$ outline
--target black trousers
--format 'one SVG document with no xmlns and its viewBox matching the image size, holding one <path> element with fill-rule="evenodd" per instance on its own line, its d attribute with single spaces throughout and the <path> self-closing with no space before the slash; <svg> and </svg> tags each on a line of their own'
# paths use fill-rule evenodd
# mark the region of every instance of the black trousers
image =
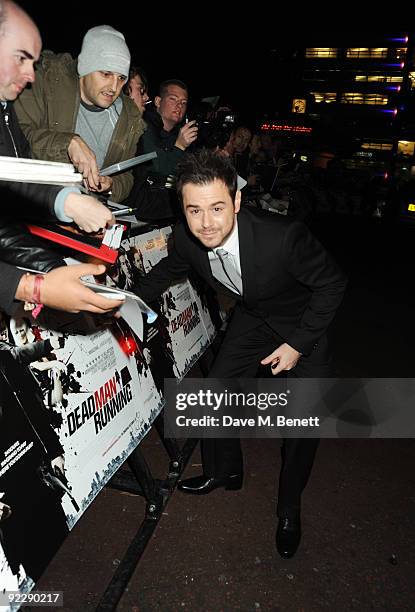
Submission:
<svg viewBox="0 0 415 612">
<path fill-rule="evenodd" d="M 258 326 L 240 334 L 232 333 L 230 338 L 226 335 L 216 359 L 209 373 L 210 378 L 255 378 L 261 360 L 268 355 L 285 341 L 265 323 L 258 319 Z M 317 449 L 320 440 L 307 438 L 301 439 L 288 438 L 283 440 L 281 451 L 282 461 L 279 482 L 277 516 L 294 516 L 301 511 L 301 494 L 309 478 Z M 243 462 L 240 439 L 203 439 L 201 445 L 203 466 L 205 475 L 211 477 L 219 477 L 243 473 Z M 327 340 L 323 337 L 313 352 L 307 357 L 301 357 L 296 367 L 286 374 L 300 378 L 330 376 L 330 367 Z"/>
</svg>

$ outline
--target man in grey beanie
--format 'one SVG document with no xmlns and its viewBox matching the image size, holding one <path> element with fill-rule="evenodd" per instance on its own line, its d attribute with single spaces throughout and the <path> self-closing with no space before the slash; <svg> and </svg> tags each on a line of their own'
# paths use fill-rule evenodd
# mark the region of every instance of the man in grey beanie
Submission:
<svg viewBox="0 0 415 612">
<path fill-rule="evenodd" d="M 112 177 L 100 177 L 100 169 L 134 156 L 137 148 L 137 143 L 144 129 L 141 115 L 134 102 L 122 93 L 122 88 L 127 79 L 130 65 L 130 53 L 122 33 L 107 25 L 101 25 L 92 28 L 85 34 L 78 59 L 74 60 L 69 54 L 56 55 L 49 51 L 43 52 L 32 88 L 24 91 L 16 105 L 16 109 L 21 127 L 32 147 L 34 157 L 54 161 L 72 162 L 79 172 L 83 174 L 86 186 L 92 191 L 109 194 L 114 201 L 122 201 L 129 195 L 133 182 L 132 174 L 128 171 Z"/>
</svg>

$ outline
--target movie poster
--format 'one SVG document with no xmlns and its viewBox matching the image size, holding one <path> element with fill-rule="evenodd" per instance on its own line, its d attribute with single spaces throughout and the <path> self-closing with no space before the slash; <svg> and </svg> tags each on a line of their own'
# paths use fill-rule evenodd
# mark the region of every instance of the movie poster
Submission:
<svg viewBox="0 0 415 612">
<path fill-rule="evenodd" d="M 133 330 L 123 318 L 100 321 L 89 315 L 72 315 L 46 310 L 36 322 L 20 305 L 12 318 L 0 315 L 0 590 L 30 591 L 69 532 L 93 500 L 143 438 L 164 406 L 163 387 L 165 377 L 182 378 L 212 340 L 214 331 L 207 306 L 187 280 L 169 289 L 158 301 L 158 318 L 150 324 L 145 315 L 137 313 L 138 321 Z M 148 272 L 166 253 L 171 228 L 163 228 L 124 241 L 116 264 L 108 270 L 107 283 L 130 290 L 137 277 Z"/>
<path fill-rule="evenodd" d="M 164 357 L 160 362 L 160 368 L 164 366 L 164 370 L 159 378 L 183 378 L 211 342 L 215 334 L 215 328 L 212 322 L 208 305 L 199 292 L 186 280 L 171 287 L 160 296 L 157 309 L 158 319 L 150 328 L 148 334 L 148 341 L 153 348 L 150 352 Z M 172 232 L 171 227 L 164 227 L 145 234 L 132 237 L 129 241 L 130 251 L 133 255 L 136 267 L 140 270 L 142 274 L 146 274 L 164 257 L 168 255 L 168 242 Z"/>
<path fill-rule="evenodd" d="M 121 320 L 87 335 L 75 335 L 43 329 L 20 310 L 1 330 L 4 341 L 0 342 L 1 367 L 0 500 L 0 540 L 8 566 L 2 560 L 1 589 L 4 574 L 8 583 L 13 577 L 21 589 L 31 584 L 27 577 L 36 582 L 63 539 L 95 497 L 145 435 L 163 405 L 163 399 L 154 383 L 140 340 Z M 26 552 L 23 556 L 19 555 L 20 548 Z"/>
</svg>

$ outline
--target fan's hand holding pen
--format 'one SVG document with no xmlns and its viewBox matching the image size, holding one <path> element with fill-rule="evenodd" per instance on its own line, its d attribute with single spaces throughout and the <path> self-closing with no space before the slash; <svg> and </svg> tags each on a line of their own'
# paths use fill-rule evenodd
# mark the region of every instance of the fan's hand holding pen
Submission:
<svg viewBox="0 0 415 612">
<path fill-rule="evenodd" d="M 87 183 L 89 189 L 97 190 L 99 187 L 99 171 L 95 154 L 81 137 L 75 134 L 71 140 L 68 149 L 68 154 L 71 161 L 78 171 L 78 172 L 82 174 L 84 179 Z"/>
<path fill-rule="evenodd" d="M 97 188 L 94 188 L 90 186 L 89 187 L 91 191 L 95 191 L 101 193 L 105 193 L 110 191 L 112 187 L 113 181 L 113 179 L 109 176 L 103 176 L 99 175 L 99 183 Z"/>
<path fill-rule="evenodd" d="M 122 306 L 124 300 L 109 299 L 102 294 L 94 292 L 82 282 L 81 277 L 93 275 L 97 277 L 105 273 L 105 266 L 93 264 L 77 264 L 56 268 L 45 274 L 39 288 L 39 302 L 53 309 L 74 313 L 85 311 L 98 314 L 113 313 Z M 31 302 L 33 298 L 36 274 L 27 273 L 22 276 L 16 291 L 15 298 L 20 301 Z"/>
<path fill-rule="evenodd" d="M 74 192 L 67 195 L 65 202 L 64 211 L 67 216 L 73 219 L 74 223 L 82 230 L 89 233 L 101 230 L 113 225 L 115 221 L 114 217 L 111 211 L 94 197 L 80 194 Z"/>
</svg>

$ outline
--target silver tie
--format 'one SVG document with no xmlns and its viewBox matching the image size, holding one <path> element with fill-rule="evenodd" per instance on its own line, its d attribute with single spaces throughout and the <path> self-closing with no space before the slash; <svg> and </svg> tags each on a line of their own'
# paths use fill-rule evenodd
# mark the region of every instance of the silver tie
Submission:
<svg viewBox="0 0 415 612">
<path fill-rule="evenodd" d="M 233 290 L 240 295 L 242 295 L 242 280 L 240 275 L 233 264 L 229 252 L 221 248 L 219 248 L 215 251 L 220 261 L 222 268 L 227 280 L 231 285 Z"/>
</svg>

